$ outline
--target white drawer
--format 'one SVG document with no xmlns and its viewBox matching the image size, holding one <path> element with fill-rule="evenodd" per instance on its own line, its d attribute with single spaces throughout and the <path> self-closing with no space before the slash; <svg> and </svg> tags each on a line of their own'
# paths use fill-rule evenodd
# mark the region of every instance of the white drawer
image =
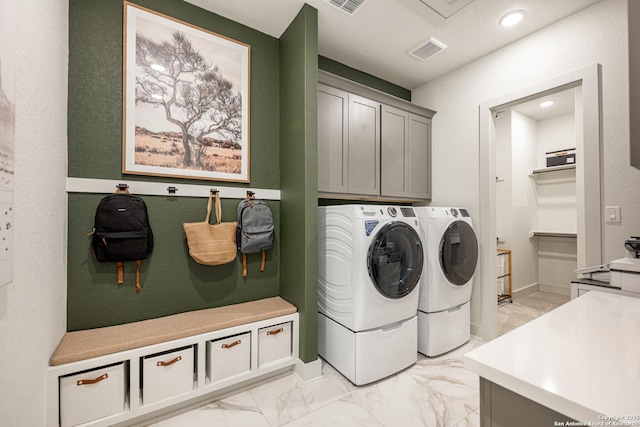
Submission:
<svg viewBox="0 0 640 427">
<path fill-rule="evenodd" d="M 292 356 L 292 345 L 291 322 L 287 322 L 281 324 L 259 329 L 258 334 L 258 367 L 273 361 Z"/>
<path fill-rule="evenodd" d="M 142 396 L 143 404 L 149 404 L 192 391 L 194 378 L 194 349 L 192 345 L 188 347 L 144 357 L 143 361 Z"/>
<path fill-rule="evenodd" d="M 250 371 L 251 355 L 251 332 L 246 333 L 207 342 L 207 371 L 212 383 L 225 379 L 241 373 Z"/>
<path fill-rule="evenodd" d="M 59 378 L 60 392 L 60 423 L 62 427 L 74 426 L 123 412 L 126 395 L 125 370 L 125 363 L 117 364 L 103 367 L 88 371 Z"/>
</svg>

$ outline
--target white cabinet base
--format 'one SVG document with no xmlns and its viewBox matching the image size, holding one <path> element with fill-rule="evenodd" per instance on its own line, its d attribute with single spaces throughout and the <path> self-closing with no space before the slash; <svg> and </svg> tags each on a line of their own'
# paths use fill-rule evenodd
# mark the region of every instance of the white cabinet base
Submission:
<svg viewBox="0 0 640 427">
<path fill-rule="evenodd" d="M 238 388 L 246 386 L 285 371 L 293 371 L 299 352 L 299 313 L 286 315 L 216 331 L 71 363 L 48 367 L 47 372 L 47 427 L 70 427 L 76 425 L 87 427 L 128 426 L 214 397 Z M 246 341 L 242 351 L 249 351 L 241 357 L 250 359 L 246 370 L 241 359 L 242 368 L 225 377 L 217 373 L 211 381 L 211 372 L 218 372 L 218 359 L 208 357 L 207 348 L 211 352 L 210 342 L 230 338 L 232 343 L 238 340 L 239 335 Z M 82 397 L 98 400 L 94 403 L 83 403 L 74 395 L 67 395 L 67 382 L 73 388 L 80 378 L 78 374 L 98 368 L 106 368 L 115 365 L 115 371 L 106 372 L 109 381 L 97 381 L 103 385 L 95 395 Z M 272 341 L 266 344 L 268 357 L 277 357 L 266 363 L 257 363 L 261 345 L 258 341 L 259 332 L 282 329 L 282 333 L 277 333 L 278 341 Z M 106 373 L 98 370 L 96 375 L 89 373 L 88 379 L 93 380 Z M 151 370 L 163 364 L 156 373 Z"/>
<path fill-rule="evenodd" d="M 364 385 L 381 379 L 394 374 L 416 363 L 417 359 L 417 317 L 415 316 L 384 328 L 374 329 L 356 333 L 336 322 L 323 314 L 318 313 L 318 349 L 319 355 L 356 385 Z"/>
</svg>

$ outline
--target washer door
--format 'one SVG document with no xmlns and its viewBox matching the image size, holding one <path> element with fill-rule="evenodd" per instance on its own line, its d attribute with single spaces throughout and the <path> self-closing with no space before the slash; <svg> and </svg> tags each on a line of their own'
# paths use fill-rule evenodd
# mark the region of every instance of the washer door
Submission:
<svg viewBox="0 0 640 427">
<path fill-rule="evenodd" d="M 410 293 L 417 286 L 423 267 L 423 249 L 419 235 L 412 227 L 405 223 L 393 221 L 384 225 L 374 238 L 368 252 L 368 269 L 370 277 L 375 287 L 383 296 L 393 299 L 399 299 Z"/>
<path fill-rule="evenodd" d="M 472 277 L 476 269 L 478 254 L 478 248 L 477 239 L 474 230 L 467 222 L 458 220 L 453 222 L 448 226 L 441 239 L 439 252 L 440 256 L 440 265 L 444 274 L 451 283 L 458 286 L 466 284 Z"/>
</svg>

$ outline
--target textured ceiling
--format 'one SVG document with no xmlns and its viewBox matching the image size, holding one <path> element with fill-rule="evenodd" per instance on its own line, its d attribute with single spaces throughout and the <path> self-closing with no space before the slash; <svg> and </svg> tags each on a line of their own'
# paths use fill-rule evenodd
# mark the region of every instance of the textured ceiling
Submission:
<svg viewBox="0 0 640 427">
<path fill-rule="evenodd" d="M 307 3 L 318 10 L 319 30 L 319 54 L 349 66 L 409 89 L 414 89 L 437 77 L 468 63 L 595 3 L 600 0 L 474 0 L 447 18 L 434 18 L 432 13 L 420 13 L 427 3 L 448 3 L 452 5 L 463 0 L 369 0 L 355 15 L 351 16 L 320 0 L 184 0 L 193 4 L 278 38 L 296 16 L 303 4 Z M 408 55 L 407 51 L 431 36 L 447 45 L 446 49 L 424 61 L 420 61 Z M 525 19 L 517 27 L 503 28 L 498 25 L 498 19 L 507 12 L 516 9 L 526 10 Z"/>
</svg>

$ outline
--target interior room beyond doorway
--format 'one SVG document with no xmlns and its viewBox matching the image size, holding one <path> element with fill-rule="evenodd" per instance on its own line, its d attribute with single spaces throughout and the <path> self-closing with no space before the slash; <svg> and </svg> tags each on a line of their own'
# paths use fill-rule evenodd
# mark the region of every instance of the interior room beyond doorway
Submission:
<svg viewBox="0 0 640 427">
<path fill-rule="evenodd" d="M 496 215 L 497 249 L 510 251 L 511 265 L 510 278 L 506 268 L 508 257 L 497 256 L 498 294 L 518 298 L 540 291 L 570 296 L 569 285 L 577 268 L 577 237 L 576 162 L 575 151 L 577 145 L 581 146 L 581 134 L 577 133 L 576 102 L 580 102 L 580 88 L 571 88 L 532 99 L 494 114 L 496 142 Z"/>
</svg>

